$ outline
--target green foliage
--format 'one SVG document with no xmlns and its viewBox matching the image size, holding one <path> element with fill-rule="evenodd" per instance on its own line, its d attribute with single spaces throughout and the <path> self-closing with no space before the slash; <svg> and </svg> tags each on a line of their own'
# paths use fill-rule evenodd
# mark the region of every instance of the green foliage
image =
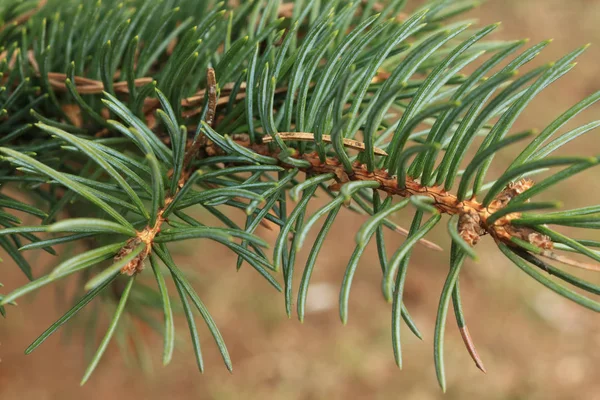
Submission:
<svg viewBox="0 0 600 400">
<path fill-rule="evenodd" d="M 170 363 L 175 343 L 174 313 L 184 312 L 200 372 L 205 368 L 194 314 L 198 311 L 212 335 L 229 370 L 233 367 L 223 337 L 185 272 L 177 267 L 170 244 L 186 240 L 211 239 L 238 255 L 238 269 L 245 261 L 284 296 L 285 311 L 291 316 L 295 300 L 299 319 L 304 320 L 308 289 L 325 237 L 344 206 L 369 217 L 357 234 L 340 290 L 340 318 L 345 324 L 349 317 L 348 303 L 354 276 L 366 246 L 375 237 L 382 273 L 382 293 L 392 305 L 392 344 L 397 365 L 402 366 L 401 318 L 416 336 L 422 336 L 402 301 L 411 252 L 418 243 L 438 248 L 423 238 L 449 213 L 448 232 L 452 242 L 448 275 L 441 294 L 435 327 L 434 356 L 439 383 L 445 389 L 443 346 L 446 320 L 451 299 L 460 330 L 467 329 L 457 284 L 465 258 L 478 259 L 469 234 L 493 236 L 501 252 L 521 270 L 555 292 L 589 309 L 600 311 L 600 302 L 574 291 L 548 275 L 597 296 L 599 287 L 543 261 L 540 257 L 569 265 L 598 270 L 595 265 L 579 262 L 557 253 L 567 251 L 599 261 L 596 242 L 572 239 L 546 225 L 596 229 L 600 226 L 600 206 L 539 214 L 530 212 L 561 206 L 555 202 L 528 202 L 554 185 L 598 164 L 599 157 L 549 157 L 556 149 L 599 126 L 599 120 L 555 137 L 568 121 L 600 99 L 597 92 L 568 110 L 541 132 L 510 133 L 526 106 L 544 89 L 571 70 L 585 46 L 556 61 L 520 75 L 518 70 L 534 59 L 550 42 L 546 41 L 526 48 L 526 41 L 487 41 L 497 24 L 480 29 L 453 18 L 476 5 L 476 1 L 433 0 L 407 17 L 398 17 L 412 2 L 393 0 L 382 3 L 378 14 L 374 2 L 253 0 L 244 2 L 200 0 L 50 0 L 46 2 L 9 0 L 0 4 L 0 21 L 9 21 L 0 30 L 0 245 L 31 282 L 0 297 L 0 314 L 22 296 L 77 272 L 82 290 L 71 309 L 27 348 L 28 354 L 96 298 L 114 313 L 111 323 L 81 382 L 88 380 L 111 340 L 130 333 L 126 318 L 139 318 L 164 336 L 163 364 Z M 55 255 L 55 246 L 75 242 L 78 252 L 60 261 L 46 276 L 30 266 L 23 253 L 38 248 Z M 390 256 L 384 246 L 385 228 L 402 232 L 389 218 L 409 207 L 416 213 L 406 239 Z M 532 138 L 501 176 L 488 182 L 488 171 L 496 153 Z M 309 231 L 325 216 L 302 273 L 298 295 L 293 293 L 297 252 L 306 244 Z M 513 181 L 557 167 L 566 167 L 535 184 L 516 191 Z M 261 222 L 277 226 L 279 234 L 273 245 L 255 235 Z M 213 226 L 189 213 L 199 206 L 221 223 Z M 317 192 L 328 198 L 314 214 L 306 213 Z M 244 227 L 229 218 L 239 208 L 247 213 Z M 179 297 L 170 296 L 166 275 L 170 276 Z M 151 272 L 141 270 L 149 262 L 156 285 L 146 286 Z M 162 311 L 165 324 L 160 324 L 150 312 Z M 478 366 L 484 369 L 470 343 L 466 343 Z M 449 193 L 459 181 L 456 195 Z M 276 278 L 281 269 L 283 286 Z"/>
</svg>

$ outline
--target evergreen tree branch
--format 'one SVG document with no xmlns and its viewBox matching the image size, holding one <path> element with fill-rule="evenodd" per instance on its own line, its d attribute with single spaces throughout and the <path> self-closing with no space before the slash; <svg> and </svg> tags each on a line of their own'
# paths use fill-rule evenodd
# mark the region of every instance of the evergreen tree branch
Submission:
<svg viewBox="0 0 600 400">
<path fill-rule="evenodd" d="M 447 22 L 475 5 L 476 1 L 435 0 L 409 14 L 404 0 L 377 2 L 251 0 L 228 5 L 207 0 L 181 0 L 165 2 L 129 1 L 49 0 L 20 7 L 17 0 L 6 0 L 11 4 L 0 11 L 12 23 L 0 29 L 0 189 L 22 190 L 33 204 L 0 194 L 0 245 L 32 281 L 0 298 L 0 313 L 20 297 L 77 272 L 83 298 L 28 348 L 30 352 L 82 308 L 98 297 L 116 311 L 108 332 L 85 375 L 87 381 L 113 335 L 119 343 L 129 331 L 128 317 L 139 318 L 165 336 L 163 362 L 170 362 L 173 343 L 172 308 L 185 312 L 200 371 L 204 366 L 192 307 L 198 309 L 230 370 L 232 365 L 223 338 L 189 279 L 192 273 L 178 269 L 169 246 L 172 242 L 203 239 L 219 243 L 237 255 L 237 268 L 247 262 L 274 288 L 284 292 L 285 311 L 291 315 L 297 253 L 320 218 L 326 217 L 305 266 L 297 299 L 298 317 L 303 321 L 308 288 L 322 244 L 343 207 L 369 216 L 356 236 L 340 292 L 340 318 L 346 323 L 352 282 L 367 244 L 375 236 L 382 276 L 382 293 L 392 304 L 392 344 L 397 365 L 401 366 L 401 318 L 416 336 L 421 336 L 402 299 L 412 250 L 417 243 L 440 249 L 424 237 L 447 215 L 451 249 L 449 274 L 440 299 L 435 331 L 434 357 L 439 383 L 445 389 L 443 339 L 450 298 L 467 351 L 481 370 L 485 370 L 467 330 L 457 282 L 465 258 L 479 259 L 474 247 L 484 235 L 490 236 L 509 261 L 549 289 L 589 309 L 600 312 L 600 303 L 546 277 L 539 269 L 595 296 L 599 287 L 537 258 L 597 271 L 597 266 L 564 256 L 565 250 L 600 262 L 596 241 L 570 239 L 547 224 L 597 230 L 600 219 L 598 206 L 544 213 L 539 211 L 562 206 L 557 202 L 529 202 L 534 196 L 598 164 L 599 157 L 546 157 L 563 145 L 599 126 L 597 120 L 549 141 L 568 120 L 600 100 L 597 92 L 563 113 L 544 130 L 510 134 L 514 124 L 528 104 L 547 87 L 574 68 L 574 61 L 588 46 L 582 46 L 556 61 L 519 75 L 518 71 L 550 44 L 547 40 L 518 53 L 527 41 L 488 41 L 497 23 L 477 30 L 469 21 Z M 37 248 L 55 254 L 52 246 L 85 240 L 96 247 L 62 260 L 48 275 L 39 277 L 20 252 Z M 488 171 L 498 152 L 533 138 L 495 181 L 486 182 Z M 384 226 L 408 236 L 390 257 L 386 252 Z M 267 253 L 268 243 L 255 232 L 260 224 L 279 231 L 271 257 Z M 411 207 L 415 212 L 410 229 L 404 230 L 389 219 L 396 213 Z M 220 222 L 209 224 L 187 212 L 199 205 Z M 150 257 L 156 289 L 143 284 L 143 266 Z M 178 291 L 179 301 L 169 298 L 163 277 L 168 271 Z M 317 193 L 325 195 L 320 208 L 310 216 L 306 209 Z M 564 169 L 534 184 L 530 177 L 558 166 Z M 147 316 L 147 306 L 163 310 L 164 325 Z M 13 212 L 17 210 L 41 221 L 28 227 Z M 228 214 L 243 209 L 246 221 L 240 226 Z M 75 208 L 78 214 L 63 219 L 64 212 Z M 282 267 L 283 285 L 273 276 Z"/>
</svg>

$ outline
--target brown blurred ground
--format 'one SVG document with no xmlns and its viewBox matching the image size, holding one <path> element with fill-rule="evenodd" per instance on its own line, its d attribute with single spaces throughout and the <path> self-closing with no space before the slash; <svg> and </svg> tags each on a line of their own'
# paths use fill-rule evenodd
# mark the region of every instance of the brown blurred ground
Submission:
<svg viewBox="0 0 600 400">
<path fill-rule="evenodd" d="M 57 309 L 53 288 L 47 288 L 31 299 L 21 299 L 19 307 L 10 310 L 9 319 L 0 321 L 0 399 L 163 399 L 332 399 L 351 398 L 424 400 L 435 399 L 600 399 L 600 317 L 544 290 L 510 265 L 487 240 L 478 249 L 483 261 L 466 265 L 461 281 L 465 309 L 472 335 L 489 372 L 483 376 L 468 358 L 450 314 L 446 339 L 446 361 L 449 391 L 443 397 L 435 380 L 432 356 L 433 325 L 439 293 L 447 267 L 447 254 L 418 249 L 412 259 L 406 301 L 426 339 L 421 343 L 404 329 L 404 371 L 397 370 L 393 361 L 390 338 L 390 308 L 381 297 L 379 287 L 380 272 L 373 246 L 363 257 L 352 291 L 349 324 L 342 328 L 337 313 L 337 293 L 353 237 L 363 219 L 348 213 L 338 221 L 319 259 L 309 297 L 310 311 L 304 324 L 285 318 L 283 299 L 247 266 L 235 274 L 235 260 L 228 252 L 202 242 L 179 249 L 179 265 L 198 272 L 196 287 L 223 332 L 234 363 L 234 375 L 227 374 L 208 332 L 201 326 L 206 368 L 204 376 L 197 373 L 185 322 L 180 320 L 177 329 L 183 341 L 169 367 L 160 366 L 161 339 L 152 333 L 142 338 L 153 352 L 154 370 L 143 373 L 135 366 L 127 367 L 113 344 L 86 387 L 77 386 L 85 368 L 80 338 L 64 341 L 56 334 L 31 355 L 23 355 L 24 348 L 65 310 L 64 305 Z M 532 43 L 554 37 L 555 41 L 540 58 L 548 62 L 589 41 L 595 44 L 579 61 L 577 68 L 550 88 L 531 105 L 515 129 L 541 127 L 571 105 L 600 88 L 600 72 L 597 67 L 600 56 L 600 0 L 492 0 L 472 14 L 485 23 L 504 21 L 497 38 L 531 38 Z M 569 207 L 599 203 L 598 169 L 560 187 L 552 194 L 564 200 Z M 598 154 L 597 132 L 569 146 L 563 153 Z M 7 262 L 2 265 L 2 281 L 8 290 L 24 283 L 23 277 Z M 599 106 L 577 119 L 581 122 L 598 118 Z M 439 228 L 432 237 L 447 248 L 444 230 Z M 399 246 L 403 238 L 388 234 L 388 248 Z M 52 260 L 42 257 L 34 264 L 39 272 Z M 496 157 L 498 169 L 510 155 Z M 397 217 L 406 223 L 409 214 Z M 265 238 L 274 235 L 263 230 Z"/>
</svg>

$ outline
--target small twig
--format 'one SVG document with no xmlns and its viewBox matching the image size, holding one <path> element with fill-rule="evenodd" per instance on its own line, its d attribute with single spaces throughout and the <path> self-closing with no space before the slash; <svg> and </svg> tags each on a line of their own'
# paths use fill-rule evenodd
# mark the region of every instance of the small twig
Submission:
<svg viewBox="0 0 600 400">
<path fill-rule="evenodd" d="M 74 81 L 77 91 L 82 94 L 101 94 L 105 89 L 103 83 L 100 81 L 89 79 L 84 77 L 76 76 Z M 49 82 L 53 89 L 62 91 L 66 91 L 66 86 L 64 82 L 67 78 L 66 74 L 50 72 L 52 73 L 48 73 Z M 128 94 L 129 90 L 126 81 L 114 82 L 113 87 L 115 92 Z M 136 87 L 140 87 L 152 82 L 154 78 L 148 77 L 134 79 L 134 83 Z"/>
<path fill-rule="evenodd" d="M 205 90 L 201 90 L 191 97 L 182 100 L 182 105 L 188 107 L 196 105 L 204 98 L 205 94 Z M 197 107 L 197 108 L 183 112 L 182 115 L 183 117 L 188 118 L 200 114 L 202 111 L 202 107 Z M 219 106 L 227 105 L 229 103 L 231 96 L 220 96 L 217 101 L 216 105 Z M 237 94 L 234 100 L 238 101 L 246 98 L 247 94 L 245 91 Z M 287 87 L 282 87 L 275 90 L 275 94 L 279 94 L 287 92 Z M 152 102 L 153 106 L 158 106 L 158 103 Z M 154 99 L 148 99 L 151 100 L 156 100 Z"/>
<path fill-rule="evenodd" d="M 300 132 L 281 132 L 277 135 L 284 141 L 296 141 L 315 142 L 314 133 Z M 364 151 L 366 147 L 364 143 L 352 139 L 344 138 L 343 143 L 345 147 L 360 151 Z M 388 154 L 383 150 L 378 148 L 374 148 L 374 154 L 382 156 L 387 156 Z M 322 141 L 326 143 L 332 143 L 331 135 L 322 135 Z M 272 137 L 268 136 L 263 138 L 263 143 L 268 143 L 274 140 Z"/>
<path fill-rule="evenodd" d="M 209 68 L 207 72 L 207 89 L 204 93 L 209 96 L 208 98 L 208 102 L 207 122 L 212 125 L 212 120 L 216 112 L 217 98 L 217 84 L 214 69 Z M 201 148 L 207 144 L 205 135 L 198 135 L 194 140 L 186 152 L 184 160 L 184 167 L 185 169 L 196 156 Z M 210 115 L 211 120 L 208 119 Z"/>
<path fill-rule="evenodd" d="M 208 125 L 212 126 L 215 118 L 218 98 L 219 94 L 214 68 L 209 68 L 207 72 L 207 86 L 208 90 L 205 94 L 205 98 L 208 97 L 208 108 L 205 120 Z"/>
<path fill-rule="evenodd" d="M 503 192 L 498 195 L 497 200 L 486 207 L 473 198 L 460 201 L 457 196 L 444 190 L 443 187 L 435 186 L 431 187 L 423 186 L 417 181 L 408 176 L 401 186 L 396 177 L 391 175 L 385 170 L 368 171 L 366 165 L 355 161 L 351 172 L 345 171 L 344 167 L 340 161 L 332 157 L 322 162 L 317 153 L 297 154 L 295 157 L 307 161 L 311 167 L 299 168 L 304 172 L 311 175 L 332 173 L 340 186 L 351 181 L 375 181 L 379 183 L 378 189 L 391 195 L 403 197 L 418 196 L 424 196 L 432 199 L 432 204 L 439 212 L 454 215 L 469 216 L 473 223 L 464 225 L 460 235 L 466 240 L 470 240 L 473 245 L 477 242 L 478 237 L 487 234 L 491 235 L 496 241 L 514 246 L 510 238 L 515 237 L 528 242 L 544 250 L 551 250 L 554 245 L 550 238 L 535 231 L 529 227 L 515 226 L 501 219 L 490 225 L 486 222 L 489 217 L 501 207 L 505 206 L 506 200 L 533 185 L 532 181 L 527 180 L 511 185 Z M 246 147 L 259 154 L 278 158 L 267 144 L 251 144 L 247 138 L 237 134 L 233 139 L 240 145 Z M 205 150 L 206 154 L 213 155 L 221 155 L 224 151 L 211 143 L 207 143 Z M 359 150 L 364 149 L 364 145 L 358 142 L 348 144 Z M 297 140 L 308 137 L 313 134 L 302 133 Z M 286 168 L 295 168 L 281 161 L 280 165 Z M 297 133 L 286 133 L 287 137 L 297 135 Z"/>
</svg>

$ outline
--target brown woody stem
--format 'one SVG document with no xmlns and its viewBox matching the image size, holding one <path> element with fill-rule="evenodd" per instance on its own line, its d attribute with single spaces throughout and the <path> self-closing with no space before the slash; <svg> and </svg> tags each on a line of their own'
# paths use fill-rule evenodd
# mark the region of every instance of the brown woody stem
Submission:
<svg viewBox="0 0 600 400">
<path fill-rule="evenodd" d="M 511 220 L 518 217 L 518 213 L 510 214 L 488 225 L 487 220 L 491 214 L 507 205 L 512 198 L 530 188 L 534 183 L 529 180 L 523 180 L 508 186 L 489 206 L 485 207 L 474 198 L 461 201 L 453 194 L 438 186 L 423 186 L 417 181 L 408 176 L 401 186 L 397 179 L 384 170 L 368 171 L 365 165 L 357 162 L 353 164 L 351 172 L 347 172 L 341 162 L 333 157 L 327 158 L 323 163 L 315 152 L 296 155 L 297 158 L 308 162 L 311 166 L 300 170 L 310 175 L 315 175 L 333 173 L 339 186 L 351 181 L 376 181 L 380 185 L 378 189 L 393 196 L 407 197 L 414 196 L 424 196 L 433 199 L 433 206 L 442 213 L 460 216 L 458 229 L 461 236 L 469 245 L 474 246 L 482 235 L 489 234 L 496 240 L 512 246 L 511 237 L 516 237 L 544 249 L 551 249 L 554 245 L 549 238 L 527 227 L 514 226 L 510 224 Z M 248 148 L 261 155 L 276 156 L 267 144 L 251 144 L 247 138 L 236 136 L 235 141 L 240 145 Z M 208 140 L 204 151 L 205 155 L 210 156 L 223 154 L 222 150 Z M 359 150 L 365 149 L 357 141 L 352 143 L 345 143 L 346 146 Z M 302 140 L 306 140 L 306 133 L 296 133 Z M 283 136 L 292 141 L 293 133 L 287 133 Z M 281 161 L 280 165 L 285 168 L 294 168 Z"/>
</svg>

